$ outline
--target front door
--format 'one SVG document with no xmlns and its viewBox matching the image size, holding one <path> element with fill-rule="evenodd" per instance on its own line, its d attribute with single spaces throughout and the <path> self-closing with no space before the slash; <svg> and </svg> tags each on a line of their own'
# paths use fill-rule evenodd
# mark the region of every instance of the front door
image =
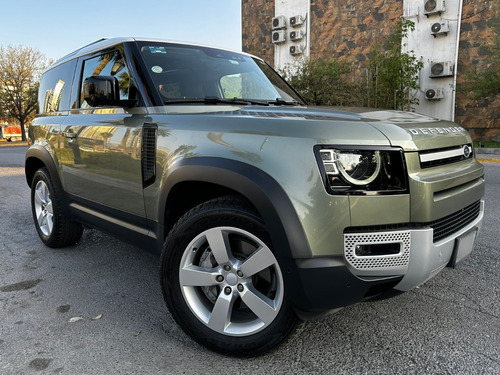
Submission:
<svg viewBox="0 0 500 375">
<path fill-rule="evenodd" d="M 61 148 L 58 156 L 61 167 L 64 187 L 74 200 L 82 199 L 85 205 L 112 214 L 116 209 L 134 216 L 145 218 L 141 168 L 141 144 L 142 128 L 146 119 L 145 114 L 133 114 L 120 107 L 102 108 L 93 108 L 84 100 L 74 104 L 78 108 L 72 109 L 62 125 L 61 140 Z M 118 80 L 121 99 L 127 99 L 130 80 L 129 74 L 120 51 L 116 50 L 82 61 L 80 89 L 85 78 L 94 75 L 114 76 Z"/>
</svg>

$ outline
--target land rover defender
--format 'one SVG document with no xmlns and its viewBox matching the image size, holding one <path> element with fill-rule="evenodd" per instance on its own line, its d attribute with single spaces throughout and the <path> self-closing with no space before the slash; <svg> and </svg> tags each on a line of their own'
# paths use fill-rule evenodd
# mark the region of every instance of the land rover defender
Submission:
<svg viewBox="0 0 500 375">
<path fill-rule="evenodd" d="M 174 319 L 191 338 L 217 352 L 248 357 L 270 350 L 286 338 L 300 319 L 307 319 L 387 291 L 407 291 L 425 282 L 445 267 L 454 267 L 471 252 L 483 218 L 484 170 L 475 158 L 471 136 L 459 125 L 413 113 L 363 108 L 346 111 L 312 108 L 264 61 L 248 54 L 204 46 L 146 39 L 118 38 L 97 41 L 58 60 L 42 76 L 39 94 L 40 113 L 29 128 L 31 145 L 26 154 L 25 167 L 35 225 L 43 244 L 55 248 L 77 244 L 85 227 L 96 228 L 146 249 L 160 252 L 160 278 L 164 299 Z"/>
</svg>

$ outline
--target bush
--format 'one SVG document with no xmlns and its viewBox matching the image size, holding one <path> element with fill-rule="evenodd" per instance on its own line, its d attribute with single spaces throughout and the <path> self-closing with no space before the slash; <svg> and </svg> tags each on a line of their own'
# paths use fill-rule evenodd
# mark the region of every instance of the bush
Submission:
<svg viewBox="0 0 500 375">
<path fill-rule="evenodd" d="M 363 106 L 412 111 L 413 105 L 418 104 L 418 98 L 412 97 L 412 90 L 419 90 L 418 75 L 424 64 L 414 56 L 413 51 L 409 53 L 401 52 L 402 42 L 410 30 L 414 30 L 415 24 L 411 21 L 398 22 L 397 29 L 384 45 L 380 44 L 374 46 L 371 51 L 367 67 L 355 67 L 346 62 L 322 58 L 311 60 L 303 59 L 293 65 L 289 65 L 280 71 L 286 80 L 312 105 L 339 106 Z M 362 77 L 366 68 L 367 74 L 365 79 L 354 77 Z"/>
<path fill-rule="evenodd" d="M 418 104 L 418 98 L 412 97 L 412 90 L 417 90 L 420 88 L 418 84 L 418 74 L 424 64 L 416 58 L 412 51 L 406 53 L 401 51 L 404 46 L 403 39 L 407 37 L 410 30 L 412 31 L 416 28 L 414 22 L 406 20 L 398 23 L 396 30 L 387 41 L 384 45 L 380 44 L 374 46 L 371 51 L 368 67 L 368 75 L 367 84 L 368 90 L 366 100 L 368 106 L 409 111 L 413 110 L 413 105 Z"/>
<path fill-rule="evenodd" d="M 321 59 L 311 60 L 304 59 L 299 61 L 297 65 L 289 65 L 280 71 L 283 76 L 301 95 L 311 105 L 340 106 L 358 105 L 361 100 L 359 85 L 351 80 L 349 76 L 352 70 L 352 66 L 347 63 L 334 60 Z"/>
</svg>

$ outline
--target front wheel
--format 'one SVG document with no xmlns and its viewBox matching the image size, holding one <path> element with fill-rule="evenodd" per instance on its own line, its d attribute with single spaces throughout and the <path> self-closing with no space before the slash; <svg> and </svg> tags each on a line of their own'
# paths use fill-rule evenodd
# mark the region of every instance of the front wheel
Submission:
<svg viewBox="0 0 500 375">
<path fill-rule="evenodd" d="M 284 340 L 295 327 L 297 319 L 287 299 L 287 293 L 280 265 L 272 250 L 268 234 L 261 220 L 245 202 L 236 198 L 227 197 L 212 200 L 194 208 L 180 219 L 167 238 L 161 258 L 161 283 L 166 303 L 174 318 L 184 331 L 199 343 L 215 351 L 225 354 L 243 356 L 253 356 L 269 350 Z"/>
</svg>

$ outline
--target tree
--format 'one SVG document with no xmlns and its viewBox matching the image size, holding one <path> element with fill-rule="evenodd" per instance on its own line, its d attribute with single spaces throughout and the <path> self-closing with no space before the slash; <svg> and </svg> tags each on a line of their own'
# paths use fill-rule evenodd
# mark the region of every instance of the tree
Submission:
<svg viewBox="0 0 500 375">
<path fill-rule="evenodd" d="M 15 47 L 10 45 L 6 47 L 0 46 L 0 106 L 3 116 L 16 120 L 21 125 L 23 141 L 26 141 L 25 130 L 25 124 L 34 117 L 37 109 L 37 97 L 40 77 L 46 65 L 46 58 L 42 53 L 35 49 L 28 47 L 19 46 Z"/>
<path fill-rule="evenodd" d="M 384 45 L 380 44 L 374 46 L 370 53 L 370 58 L 368 68 L 369 75 L 367 84 L 368 90 L 367 105 L 379 108 L 385 108 L 412 111 L 412 105 L 418 104 L 418 98 L 412 98 L 411 91 L 419 89 L 418 80 L 418 74 L 424 64 L 414 56 L 413 51 L 406 53 L 401 51 L 403 40 L 408 37 L 408 32 L 415 30 L 415 23 L 407 20 L 399 22 L 395 31 L 388 39 Z"/>
<path fill-rule="evenodd" d="M 359 88 L 356 83 L 352 82 L 349 76 L 352 71 L 351 65 L 345 62 L 320 58 L 311 60 L 305 59 L 297 62 L 297 64 L 289 65 L 280 71 L 283 76 L 301 95 L 309 103 L 314 105 L 341 106 L 357 105 L 359 102 Z"/>
</svg>

